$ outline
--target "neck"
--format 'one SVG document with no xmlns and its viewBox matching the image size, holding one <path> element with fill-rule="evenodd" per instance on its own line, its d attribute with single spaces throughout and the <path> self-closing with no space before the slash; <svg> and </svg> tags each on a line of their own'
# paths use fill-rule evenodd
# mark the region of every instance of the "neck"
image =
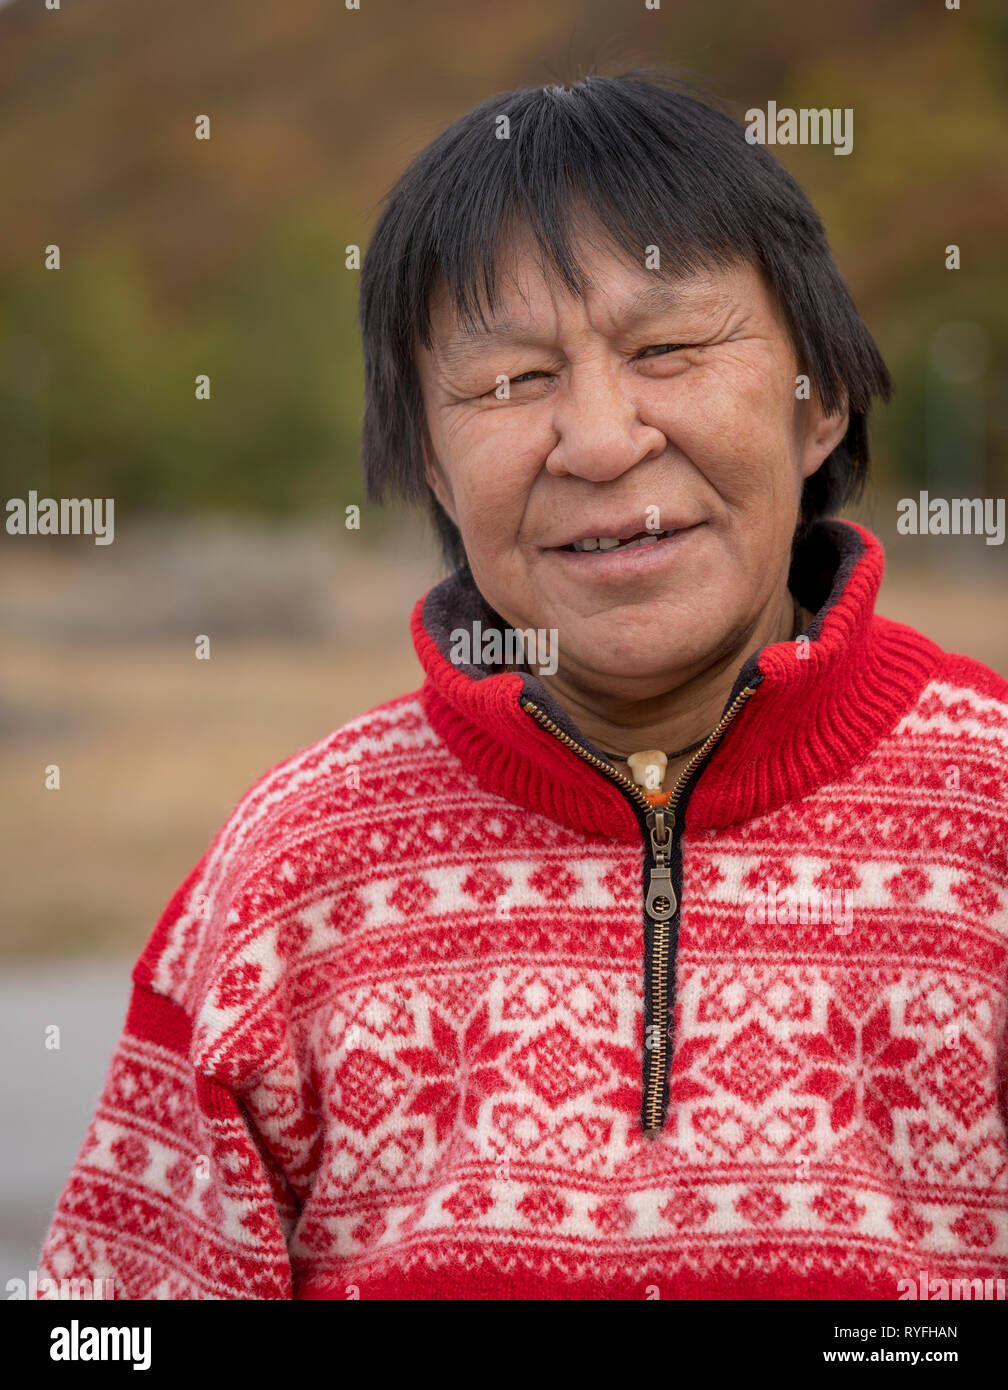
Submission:
<svg viewBox="0 0 1008 1390">
<path fill-rule="evenodd" d="M 767 608 L 744 640 L 701 672 L 659 696 L 639 702 L 599 701 L 565 678 L 562 672 L 547 677 L 536 671 L 538 677 L 593 744 L 604 751 L 621 771 L 627 772 L 625 760 L 611 755 L 615 752 L 626 754 L 646 749 L 660 749 L 666 753 L 686 747 L 708 737 L 720 719 L 738 673 L 747 658 L 765 645 L 791 640 L 795 632 L 795 601 L 787 588 Z M 669 760 L 664 783 L 666 791 L 696 751 Z M 799 627 L 803 631 L 813 616 L 799 608 Z"/>
</svg>

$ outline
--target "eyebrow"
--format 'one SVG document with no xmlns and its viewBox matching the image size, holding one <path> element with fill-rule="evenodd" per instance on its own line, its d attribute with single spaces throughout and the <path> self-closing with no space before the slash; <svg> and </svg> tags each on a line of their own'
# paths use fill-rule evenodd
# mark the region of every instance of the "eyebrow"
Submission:
<svg viewBox="0 0 1008 1390">
<path fill-rule="evenodd" d="M 443 360 L 453 360 L 485 345 L 529 341 L 531 327 L 528 323 L 510 318 L 492 319 L 486 329 L 479 323 L 459 325 L 439 352 Z M 619 329 L 651 315 L 682 307 L 684 292 L 681 284 L 662 280 L 636 291 L 623 307 L 613 313 L 613 320 Z"/>
</svg>

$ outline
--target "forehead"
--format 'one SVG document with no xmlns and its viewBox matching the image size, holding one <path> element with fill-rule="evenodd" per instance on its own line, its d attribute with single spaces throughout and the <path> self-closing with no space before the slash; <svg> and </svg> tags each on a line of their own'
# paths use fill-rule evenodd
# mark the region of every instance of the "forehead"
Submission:
<svg viewBox="0 0 1008 1390">
<path fill-rule="evenodd" d="M 492 310 L 483 294 L 474 320 L 459 313 L 443 275 L 435 282 L 429 302 L 433 354 L 442 359 L 485 343 L 495 344 L 522 340 L 528 330 L 552 319 L 556 305 L 564 300 L 578 302 L 617 331 L 662 314 L 693 310 L 716 310 L 732 303 L 765 301 L 769 287 L 761 273 L 746 261 L 666 275 L 633 263 L 609 242 L 595 238 L 575 239 L 572 250 L 582 279 L 583 295 L 576 294 L 548 261 L 527 229 L 506 241 L 497 262 L 495 305 Z"/>
</svg>

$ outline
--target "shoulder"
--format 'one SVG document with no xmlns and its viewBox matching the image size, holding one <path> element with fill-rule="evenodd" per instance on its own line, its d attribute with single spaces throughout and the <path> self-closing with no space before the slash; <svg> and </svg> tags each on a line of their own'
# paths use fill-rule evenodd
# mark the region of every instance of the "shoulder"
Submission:
<svg viewBox="0 0 1008 1390">
<path fill-rule="evenodd" d="M 945 650 L 916 629 L 876 613 L 873 620 L 878 672 L 883 678 L 887 668 L 894 681 L 904 678 L 909 689 L 916 689 L 916 695 L 909 705 L 899 726 L 900 730 L 944 727 L 947 732 L 956 731 L 964 736 L 974 734 L 1003 743 L 1008 721 L 1008 680 L 976 658 Z"/>
<path fill-rule="evenodd" d="M 370 709 L 270 769 L 245 791 L 195 867 L 175 892 L 160 917 L 132 973 L 136 985 L 176 1001 L 192 1020 L 212 1017 L 253 1000 L 276 981 L 289 954 L 289 937 L 310 929 L 347 874 L 353 874 L 356 840 L 352 826 L 372 822 L 376 808 L 392 799 L 399 779 L 422 775 L 422 766 L 439 745 L 416 691 Z"/>
<path fill-rule="evenodd" d="M 944 807 L 942 814 L 961 836 L 963 859 L 973 858 L 995 882 L 1007 884 L 1005 844 L 1008 833 L 1008 682 L 982 662 L 958 653 L 941 652 L 941 659 L 917 698 L 894 729 L 894 738 L 903 747 L 905 785 L 919 784 L 927 788 L 928 801 Z"/>
<path fill-rule="evenodd" d="M 1000 751 L 1000 757 L 1008 759 L 1008 681 L 982 662 L 965 655 L 942 651 L 938 662 L 914 705 L 907 713 L 902 726 L 906 731 L 929 732 L 969 740 L 988 745 L 992 754 Z"/>
</svg>

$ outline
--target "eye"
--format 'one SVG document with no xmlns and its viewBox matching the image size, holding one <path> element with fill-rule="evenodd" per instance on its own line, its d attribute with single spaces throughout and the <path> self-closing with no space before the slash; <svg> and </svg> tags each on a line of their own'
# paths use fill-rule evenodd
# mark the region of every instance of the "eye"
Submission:
<svg viewBox="0 0 1008 1390">
<path fill-rule="evenodd" d="M 539 369 L 535 369 L 508 378 L 509 388 L 540 378 L 547 380 L 552 379 L 552 373 Z M 488 397 L 495 397 L 500 387 L 500 382 L 483 394 Z"/>
<path fill-rule="evenodd" d="M 662 355 L 679 350 L 687 346 L 686 344 L 661 344 L 647 347 L 638 356 L 642 358 L 651 353 L 660 354 Z"/>
</svg>

